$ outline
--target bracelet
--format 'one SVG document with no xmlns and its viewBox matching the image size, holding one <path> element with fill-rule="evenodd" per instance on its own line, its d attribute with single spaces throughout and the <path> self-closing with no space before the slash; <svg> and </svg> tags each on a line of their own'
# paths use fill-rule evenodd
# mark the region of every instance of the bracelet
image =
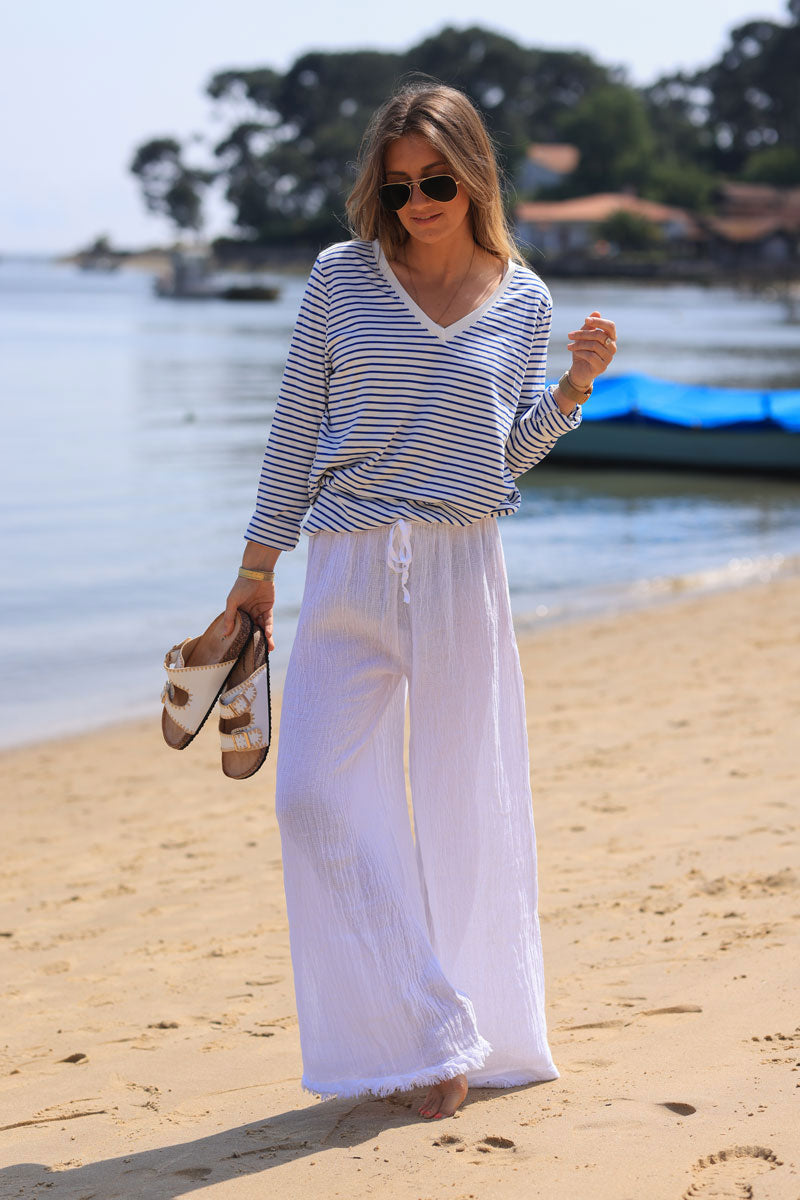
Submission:
<svg viewBox="0 0 800 1200">
<path fill-rule="evenodd" d="M 581 404 L 592 395 L 593 387 L 593 382 L 585 392 L 578 388 L 573 383 L 567 370 L 560 378 L 557 385 L 561 391 L 565 394 L 568 399 L 572 400 L 577 404 Z"/>
<path fill-rule="evenodd" d="M 250 569 L 240 566 L 238 572 L 238 577 L 260 582 L 273 581 L 276 573 L 272 570 L 256 570 Z"/>
</svg>

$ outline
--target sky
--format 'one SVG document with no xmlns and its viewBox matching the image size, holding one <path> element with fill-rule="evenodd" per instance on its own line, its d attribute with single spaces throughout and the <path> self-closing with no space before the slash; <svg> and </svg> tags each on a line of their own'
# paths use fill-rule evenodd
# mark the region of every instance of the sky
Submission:
<svg viewBox="0 0 800 1200">
<path fill-rule="evenodd" d="M 219 137 L 225 128 L 203 91 L 208 79 L 220 69 L 263 66 L 284 70 L 305 51 L 367 48 L 403 50 L 447 26 L 479 25 L 536 48 L 586 51 L 602 64 L 625 67 L 630 84 L 641 86 L 677 69 L 693 70 L 714 61 L 728 43 L 728 30 L 753 18 L 787 21 L 786 0 L 670 0 L 670 5 L 642 5 L 631 0 L 574 0 L 558 4 L 536 0 L 460 0 L 407 0 L 401 5 L 358 0 L 333 5 L 327 0 L 222 0 L 136 0 L 136 4 L 116 5 L 104 0 L 27 0 L 23 3 L 4 2 L 0 44 L 0 254 L 55 253 L 77 249 L 104 232 L 118 246 L 139 247 L 171 241 L 172 229 L 164 219 L 147 213 L 128 165 L 136 147 L 153 136 L 174 135 L 180 140 L 197 131 Z M 226 231 L 226 209 L 218 203 L 210 214 L 208 235 Z"/>
</svg>

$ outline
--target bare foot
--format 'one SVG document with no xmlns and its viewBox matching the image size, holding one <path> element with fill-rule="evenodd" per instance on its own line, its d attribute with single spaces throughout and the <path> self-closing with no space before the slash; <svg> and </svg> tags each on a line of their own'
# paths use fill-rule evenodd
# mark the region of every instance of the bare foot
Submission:
<svg viewBox="0 0 800 1200">
<path fill-rule="evenodd" d="M 441 1118 L 452 1116 L 467 1096 L 468 1090 L 468 1082 L 465 1074 L 460 1074 L 451 1078 L 438 1082 L 431 1087 L 421 1106 L 418 1110 L 419 1114 L 427 1118 Z"/>
</svg>

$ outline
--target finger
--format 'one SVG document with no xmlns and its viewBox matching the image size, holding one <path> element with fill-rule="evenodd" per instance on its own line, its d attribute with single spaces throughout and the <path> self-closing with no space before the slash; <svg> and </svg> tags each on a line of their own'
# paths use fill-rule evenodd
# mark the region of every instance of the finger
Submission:
<svg viewBox="0 0 800 1200">
<path fill-rule="evenodd" d="M 604 329 L 593 328 L 583 328 L 579 330 L 569 331 L 568 337 L 581 337 L 587 339 L 593 339 L 604 342 L 607 337 L 611 336 L 614 341 L 617 334 L 611 335 Z"/>
<path fill-rule="evenodd" d="M 574 363 L 581 362 L 592 368 L 595 374 L 600 373 L 605 370 L 608 364 L 597 352 L 577 350 L 573 352 L 573 359 Z"/>
<path fill-rule="evenodd" d="M 602 334 L 598 334 L 593 336 L 577 334 L 571 341 L 567 342 L 567 349 L 571 349 L 574 346 L 580 346 L 588 350 L 601 350 L 605 354 L 614 354 L 616 349 L 616 344 L 613 339 Z"/>
<path fill-rule="evenodd" d="M 567 342 L 567 350 L 574 353 L 577 350 L 584 350 L 588 352 L 594 352 L 600 355 L 606 363 L 610 363 L 616 352 L 616 345 L 607 346 L 603 343 L 574 341 L 576 342 Z"/>
<path fill-rule="evenodd" d="M 592 315 L 584 319 L 583 329 L 592 328 L 590 329 L 599 328 L 606 334 L 610 334 L 612 337 L 616 337 L 616 327 L 613 321 Z"/>
<path fill-rule="evenodd" d="M 230 636 L 233 632 L 235 622 L 236 604 L 229 598 L 226 604 L 222 633 L 226 637 Z"/>
</svg>

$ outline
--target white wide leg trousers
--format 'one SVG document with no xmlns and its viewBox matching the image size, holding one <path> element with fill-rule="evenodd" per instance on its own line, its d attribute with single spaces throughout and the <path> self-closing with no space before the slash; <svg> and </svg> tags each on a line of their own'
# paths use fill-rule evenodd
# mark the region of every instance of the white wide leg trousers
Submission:
<svg viewBox="0 0 800 1200">
<path fill-rule="evenodd" d="M 464 1073 L 473 1085 L 495 1087 L 559 1078 L 547 1041 L 541 944 L 537 910 L 537 869 L 522 672 L 512 623 L 506 570 L 496 517 L 486 517 L 466 527 L 399 520 L 393 526 L 353 532 L 321 532 L 310 537 L 304 594 L 283 690 L 278 748 L 276 796 L 303 1067 L 302 1087 L 325 1098 L 389 1093 Z M 409 764 L 414 833 L 408 816 L 403 759 L 406 696 L 409 704 Z"/>
</svg>

